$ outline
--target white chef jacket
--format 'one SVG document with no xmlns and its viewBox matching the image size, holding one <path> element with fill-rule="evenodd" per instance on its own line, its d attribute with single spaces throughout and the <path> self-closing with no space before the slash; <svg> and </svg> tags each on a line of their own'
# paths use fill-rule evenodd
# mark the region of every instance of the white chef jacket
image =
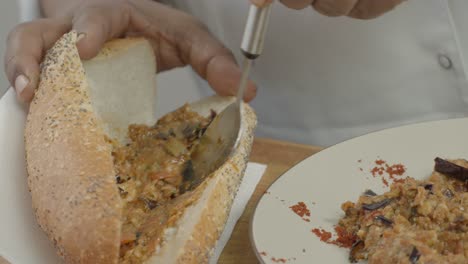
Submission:
<svg viewBox="0 0 468 264">
<path fill-rule="evenodd" d="M 347 18 L 329 18 L 309 9 L 299 11 L 288 9 L 279 4 L 275 4 L 263 55 L 256 62 L 251 77 L 259 86 L 258 96 L 252 103 L 259 117 L 257 135 L 325 146 L 376 130 L 415 122 L 468 116 L 468 87 L 465 56 L 468 56 L 468 0 L 410 0 L 381 17 L 373 20 L 359 20 Z M 241 59 L 239 48 L 249 5 L 247 0 L 171 0 L 175 6 L 192 14 L 204 22 L 217 37 Z M 212 93 L 204 80 L 196 79 L 205 94 Z"/>
<path fill-rule="evenodd" d="M 464 54 L 468 54 L 468 0 L 412 0 L 404 3 L 393 11 L 375 20 L 364 21 L 347 18 L 328 18 L 310 9 L 295 11 L 276 5 L 272 13 L 271 22 L 263 54 L 256 63 L 252 77 L 260 86 L 258 96 L 252 104 L 259 115 L 258 135 L 286 139 L 310 144 L 329 145 L 372 131 L 404 124 L 429 120 L 468 116 L 468 86 L 465 69 Z M 238 51 L 248 6 L 237 1 L 202 0 L 196 1 L 176 0 L 177 6 L 197 16 L 241 59 Z"/>
</svg>

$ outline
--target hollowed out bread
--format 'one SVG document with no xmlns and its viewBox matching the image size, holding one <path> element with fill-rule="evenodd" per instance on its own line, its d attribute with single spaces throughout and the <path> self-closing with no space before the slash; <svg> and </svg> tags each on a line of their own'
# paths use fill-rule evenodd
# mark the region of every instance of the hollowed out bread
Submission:
<svg viewBox="0 0 468 264">
<path fill-rule="evenodd" d="M 115 180 L 115 172 L 111 153 L 112 147 L 106 140 L 106 136 L 124 143 L 128 126 L 134 123 L 154 124 L 155 80 L 156 65 L 152 47 L 147 40 L 140 38 L 114 40 L 106 44 L 97 57 L 92 60 L 81 62 L 76 48 L 77 36 L 75 31 L 64 35 L 48 52 L 42 64 L 40 83 L 30 107 L 25 132 L 26 154 L 29 187 L 37 221 L 67 263 L 117 263 L 119 259 L 122 203 Z M 158 246 L 148 263 L 206 263 L 223 229 L 247 164 L 253 139 L 253 133 L 256 123 L 256 117 L 249 105 L 243 104 L 243 111 L 241 143 L 232 157 L 189 197 L 195 197 L 196 201 L 186 208 L 173 228 L 167 228 L 164 233 L 166 242 Z M 221 111 L 234 98 L 213 96 L 192 104 L 192 109 L 203 115 L 208 115 L 211 109 Z"/>
</svg>

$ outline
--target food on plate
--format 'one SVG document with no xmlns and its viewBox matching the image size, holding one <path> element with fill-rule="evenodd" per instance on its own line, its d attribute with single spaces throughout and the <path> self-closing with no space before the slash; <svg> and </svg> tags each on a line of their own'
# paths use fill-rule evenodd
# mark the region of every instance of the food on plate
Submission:
<svg viewBox="0 0 468 264">
<path fill-rule="evenodd" d="M 354 203 L 349 201 L 342 204 L 342 209 L 346 214 L 337 224 L 355 237 L 350 253 L 349 261 L 354 262 L 367 259 L 369 264 L 376 263 L 382 264 L 389 263 L 468 263 L 468 161 L 462 159 L 450 161 L 436 157 L 434 171 L 428 179 L 419 181 L 409 177 L 402 182 L 396 182 L 391 186 L 390 191 L 380 195 L 368 190 Z"/>
<path fill-rule="evenodd" d="M 227 162 L 223 165 L 194 190 L 181 191 L 185 177 L 189 177 L 192 169 L 191 153 L 216 113 L 222 111 L 234 98 L 214 96 L 181 107 L 155 122 L 153 109 L 156 66 L 152 46 L 146 39 L 134 38 L 114 40 L 106 44 L 96 58 L 81 62 L 76 47 L 77 33 L 73 31 L 64 35 L 47 53 L 41 67 L 41 80 L 29 110 L 25 132 L 25 140 L 28 182 L 37 221 L 67 263 L 206 263 L 223 229 L 246 166 L 252 143 L 256 119 L 254 112 L 247 104 L 243 105 L 242 135 L 241 142 Z"/>
</svg>

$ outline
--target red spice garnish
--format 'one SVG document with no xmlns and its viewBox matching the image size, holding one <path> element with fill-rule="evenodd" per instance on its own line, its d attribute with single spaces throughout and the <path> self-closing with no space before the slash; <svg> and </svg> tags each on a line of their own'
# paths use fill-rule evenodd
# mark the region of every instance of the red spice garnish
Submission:
<svg viewBox="0 0 468 264">
<path fill-rule="evenodd" d="M 389 186 L 389 181 L 387 180 L 392 180 L 393 184 L 395 182 L 401 182 L 404 180 L 396 178 L 396 176 L 402 176 L 406 171 L 406 169 L 404 165 L 400 164 L 396 164 L 390 165 L 385 161 L 381 159 L 376 159 L 375 162 L 376 166 L 374 167 L 370 170 L 371 174 L 375 177 L 378 175 L 382 176 L 382 182 L 385 186 Z M 385 178 L 385 176 L 388 176 L 388 179 Z"/>
<path fill-rule="evenodd" d="M 282 263 L 286 263 L 287 260 L 284 258 L 276 258 L 272 257 L 271 259 L 273 262 L 280 263 L 281 262 Z"/>
<path fill-rule="evenodd" d="M 384 185 L 388 187 L 389 185 L 388 186 L 388 181 L 384 178 L 382 178 L 382 182 Z"/>
<path fill-rule="evenodd" d="M 294 205 L 289 207 L 295 213 L 299 216 L 305 221 L 310 222 L 310 211 L 307 207 L 307 205 L 303 202 L 298 202 L 298 203 Z"/>
<path fill-rule="evenodd" d="M 315 228 L 311 230 L 317 237 L 319 237 L 321 241 L 325 242 L 329 242 L 330 238 L 332 237 L 332 233 L 324 230 L 325 229 L 321 229 Z"/>
<path fill-rule="evenodd" d="M 271 260 L 274 262 L 278 263 L 282 262 L 280 263 L 285 263 L 289 260 L 290 260 L 292 259 L 280 258 L 271 257 Z M 259 253 L 261 256 L 267 256 L 267 253 L 265 251 L 263 251 Z M 294 258 L 293 258 L 294 260 L 296 259 Z"/>
<path fill-rule="evenodd" d="M 374 162 L 378 165 L 382 165 L 386 163 L 384 160 L 380 159 L 378 160 L 377 160 Z"/>
<path fill-rule="evenodd" d="M 390 176 L 391 177 L 395 175 L 402 176 L 406 171 L 404 165 L 400 164 L 396 164 L 389 166 L 387 165 L 386 171 Z"/>
<path fill-rule="evenodd" d="M 384 168 L 382 167 L 375 167 L 373 168 L 372 168 L 371 172 L 374 177 L 378 175 L 382 175 L 384 171 Z"/>
<path fill-rule="evenodd" d="M 356 235 L 353 234 L 346 231 L 345 228 L 344 228 L 340 226 L 335 226 L 335 231 L 337 235 L 337 239 L 332 243 L 341 247 L 347 248 L 351 248 L 357 239 Z"/>
<path fill-rule="evenodd" d="M 405 181 L 405 179 L 393 179 L 394 183 L 404 183 Z"/>
<path fill-rule="evenodd" d="M 325 229 L 321 229 L 315 228 L 311 230 L 316 236 L 320 238 L 320 240 L 326 243 L 336 245 L 340 247 L 349 248 L 351 248 L 354 243 L 357 239 L 357 237 L 353 234 L 346 231 L 343 227 L 339 226 L 335 226 L 335 230 L 337 238 L 333 240 L 331 240 L 332 236 L 332 233 L 324 230 Z"/>
<path fill-rule="evenodd" d="M 401 176 L 406 172 L 406 168 L 401 164 L 393 164 L 395 165 L 389 166 L 387 167 L 386 171 L 391 179 L 395 182 L 400 183 L 404 182 L 404 179 L 398 179 L 394 176 Z"/>
</svg>

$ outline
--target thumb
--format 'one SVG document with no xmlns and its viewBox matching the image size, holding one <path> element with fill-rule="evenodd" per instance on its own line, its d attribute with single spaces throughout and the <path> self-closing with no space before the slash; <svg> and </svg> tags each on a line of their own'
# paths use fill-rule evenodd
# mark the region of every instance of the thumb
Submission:
<svg viewBox="0 0 468 264">
<path fill-rule="evenodd" d="M 226 55 L 222 55 L 213 57 L 208 63 L 206 67 L 206 79 L 210 85 L 218 94 L 223 95 L 236 95 L 237 91 L 239 87 L 242 73 L 240 67 L 236 63 L 232 55 L 227 53 Z M 253 81 L 249 80 L 244 94 L 244 100 L 248 102 L 254 99 L 257 92 L 257 88 Z"/>
<path fill-rule="evenodd" d="M 108 33 L 107 32 L 110 27 L 107 15 L 104 14 L 98 15 L 93 12 L 89 13 L 83 12 L 78 15 L 73 21 L 73 29 L 79 33 L 79 39 L 77 43 L 78 51 L 82 59 L 90 59 L 97 55 L 102 46 L 106 41 L 108 37 Z"/>
<path fill-rule="evenodd" d="M 41 19 L 33 22 L 24 23 L 16 26 L 8 35 L 6 52 L 4 57 L 5 71 L 10 83 L 15 89 L 19 99 L 25 102 L 29 102 L 33 98 L 34 92 L 39 82 L 39 77 L 40 71 L 39 64 L 42 59 L 44 54 L 63 34 L 69 30 L 69 25 L 64 21 L 57 19 Z"/>
<path fill-rule="evenodd" d="M 77 47 L 81 58 L 86 59 L 90 59 L 97 55 L 105 42 L 113 38 L 123 36 L 127 30 L 129 30 L 133 23 L 135 23 L 135 16 L 134 11 L 130 8 L 125 8 L 120 5 L 108 5 L 96 6 L 98 5 L 84 8 L 73 18 L 73 29 L 79 33 L 81 38 L 77 43 Z"/>
</svg>

